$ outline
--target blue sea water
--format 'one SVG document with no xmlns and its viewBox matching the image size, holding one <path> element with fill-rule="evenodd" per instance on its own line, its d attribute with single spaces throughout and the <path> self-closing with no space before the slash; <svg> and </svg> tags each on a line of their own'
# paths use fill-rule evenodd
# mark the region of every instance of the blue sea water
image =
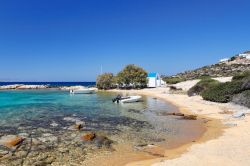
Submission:
<svg viewBox="0 0 250 166">
<path fill-rule="evenodd" d="M 28 85 L 48 85 L 52 87 L 65 86 L 79 86 L 77 85 L 85 86 L 95 86 L 96 82 L 0 82 L 0 86 L 7 85 L 21 84 Z"/>
<path fill-rule="evenodd" d="M 23 132 L 18 130 L 21 125 L 25 127 L 30 126 L 45 128 L 51 127 L 50 124 L 54 122 L 60 124 L 61 127 L 66 127 L 68 124 L 63 119 L 66 117 L 73 116 L 85 121 L 87 126 L 91 128 L 96 124 L 101 130 L 105 130 L 103 126 L 106 126 L 106 129 L 115 129 L 115 125 L 126 125 L 131 126 L 127 122 L 143 124 L 154 116 L 151 115 L 153 111 L 155 116 L 156 116 L 155 112 L 168 111 L 174 110 L 175 106 L 169 105 L 162 101 L 153 99 L 149 97 L 144 97 L 144 101 L 132 104 L 120 105 L 122 104 L 114 104 L 111 100 L 118 94 L 103 92 L 98 92 L 97 94 L 83 95 L 70 95 L 68 91 L 52 90 L 5 90 L 0 92 L 0 132 L 4 130 L 8 132 L 8 128 L 12 128 L 9 132 L 15 131 L 16 133 Z M 153 125 L 148 123 L 147 123 L 149 125 Z"/>
<path fill-rule="evenodd" d="M 70 165 L 68 160 L 61 160 L 64 158 L 71 158 L 70 162 L 80 158 L 84 162 L 86 151 L 95 154 L 97 150 L 92 146 L 100 148 L 109 148 L 115 144 L 126 144 L 129 148 L 134 149 L 137 145 L 154 144 L 168 148 L 172 148 L 185 143 L 193 141 L 196 137 L 201 135 L 202 131 L 194 129 L 201 125 L 200 121 L 181 120 L 179 117 L 161 115 L 162 113 L 171 112 L 177 112 L 178 110 L 175 106 L 158 99 L 146 96 L 143 96 L 143 101 L 129 104 L 121 104 L 113 103 L 112 99 L 118 94 L 109 92 L 98 92 L 95 94 L 81 94 L 73 95 L 66 91 L 51 89 L 43 90 L 0 90 L 0 140 L 10 135 L 18 135 L 25 138 L 21 145 L 14 151 L 0 143 L 0 152 L 5 153 L 14 154 L 1 161 L 1 153 L 0 154 L 0 165 L 12 165 L 16 160 L 15 156 L 24 152 L 32 155 L 21 157 L 22 162 L 32 162 L 25 165 L 31 165 L 38 160 L 40 155 L 48 154 L 63 165 L 65 162 Z M 93 132 L 99 137 L 90 142 L 82 140 L 82 136 L 87 132 Z M 80 131 L 74 128 L 76 122 L 80 122 L 84 125 Z M 111 140 L 111 145 L 106 141 Z M 104 142 L 100 139 L 104 137 Z M 36 145 L 32 145 L 35 140 Z M 115 150 L 119 151 L 119 148 Z"/>
</svg>

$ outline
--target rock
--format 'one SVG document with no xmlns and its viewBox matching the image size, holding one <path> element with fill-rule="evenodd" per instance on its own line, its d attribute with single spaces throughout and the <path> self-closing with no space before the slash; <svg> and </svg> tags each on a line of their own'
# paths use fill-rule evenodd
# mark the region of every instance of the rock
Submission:
<svg viewBox="0 0 250 166">
<path fill-rule="evenodd" d="M 184 116 L 184 114 L 182 113 L 173 113 L 173 115 L 178 116 Z"/>
<path fill-rule="evenodd" d="M 30 135 L 27 133 L 19 133 L 18 135 L 24 138 L 28 138 Z"/>
<path fill-rule="evenodd" d="M 129 112 L 136 113 L 142 113 L 142 111 L 141 110 L 131 109 L 126 110 Z"/>
<path fill-rule="evenodd" d="M 183 113 L 179 113 L 171 112 L 173 113 L 166 112 L 162 112 L 164 113 L 160 113 L 160 115 L 167 116 L 172 116 L 170 115 L 177 116 L 184 116 L 184 114 Z"/>
<path fill-rule="evenodd" d="M 160 115 L 165 116 L 175 115 L 173 114 L 175 113 L 163 112 L 161 113 L 160 114 Z"/>
<path fill-rule="evenodd" d="M 20 144 L 24 141 L 24 138 L 23 138 L 19 136 L 12 135 L 9 135 L 1 137 L 0 141 L 0 145 L 7 146 L 5 147 L 12 148 Z"/>
<path fill-rule="evenodd" d="M 87 132 L 89 133 L 86 133 L 80 138 L 84 141 L 91 141 L 96 137 L 95 133 L 91 132 Z"/>
<path fill-rule="evenodd" d="M 80 130 L 83 126 L 80 124 L 75 124 L 74 127 L 75 129 Z"/>
<path fill-rule="evenodd" d="M 138 150 L 139 150 L 147 148 L 152 148 L 157 147 L 153 144 L 140 144 L 133 147 Z"/>
<path fill-rule="evenodd" d="M 52 122 L 50 125 L 50 126 L 55 127 L 59 126 L 58 125 L 56 122 Z"/>
<path fill-rule="evenodd" d="M 64 117 L 63 120 L 71 122 L 75 122 L 75 124 L 79 124 L 83 125 L 86 123 L 84 122 L 79 119 L 75 117 Z"/>
<path fill-rule="evenodd" d="M 1 150 L 0 148 L 0 158 L 8 154 L 10 152 L 6 150 Z"/>
<path fill-rule="evenodd" d="M 232 115 L 234 119 L 235 118 L 238 118 L 245 117 L 245 113 L 241 112 L 238 112 Z"/>
<path fill-rule="evenodd" d="M 42 142 L 35 138 L 32 139 L 32 144 L 35 145 L 41 145 L 42 143 Z"/>
<path fill-rule="evenodd" d="M 103 147 L 109 148 L 113 142 L 113 141 L 104 136 L 97 136 L 96 138 L 95 136 L 94 142 L 96 145 L 96 146 L 100 148 Z"/>
<path fill-rule="evenodd" d="M 42 142 L 49 142 L 53 143 L 58 141 L 57 137 L 49 133 L 45 133 L 41 135 L 43 136 L 37 139 L 40 140 Z"/>
<path fill-rule="evenodd" d="M 190 120 L 197 120 L 197 115 L 185 115 L 184 114 L 183 119 Z"/>
<path fill-rule="evenodd" d="M 19 158 L 21 158 L 25 157 L 28 153 L 29 152 L 23 151 L 19 151 L 15 153 L 15 156 Z"/>
</svg>

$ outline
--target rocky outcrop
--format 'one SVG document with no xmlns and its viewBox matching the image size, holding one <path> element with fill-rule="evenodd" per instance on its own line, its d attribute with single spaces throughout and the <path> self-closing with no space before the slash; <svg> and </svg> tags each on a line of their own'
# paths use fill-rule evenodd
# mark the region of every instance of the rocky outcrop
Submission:
<svg viewBox="0 0 250 166">
<path fill-rule="evenodd" d="M 248 51 L 241 54 L 238 54 L 230 58 L 226 58 L 227 60 L 212 65 L 208 65 L 194 70 L 184 71 L 186 72 L 179 73 L 171 77 L 179 77 L 180 79 L 187 80 L 191 80 L 199 78 L 203 76 L 218 77 L 227 77 L 234 76 L 234 75 L 247 70 L 250 70 L 250 51 Z"/>
<path fill-rule="evenodd" d="M 46 89 L 50 87 L 46 85 L 29 85 L 17 84 L 13 84 L 15 85 L 10 85 L 0 86 L 0 90 L 16 89 Z"/>
<path fill-rule="evenodd" d="M 190 80 L 199 78 L 203 76 L 220 77 L 228 77 L 233 76 L 241 72 L 248 70 L 250 70 L 250 64 L 233 64 L 220 63 L 212 65 L 211 65 L 200 68 L 193 70 L 188 71 L 181 73 L 179 73 L 173 77 L 178 77 L 182 78 L 186 80 Z"/>
</svg>

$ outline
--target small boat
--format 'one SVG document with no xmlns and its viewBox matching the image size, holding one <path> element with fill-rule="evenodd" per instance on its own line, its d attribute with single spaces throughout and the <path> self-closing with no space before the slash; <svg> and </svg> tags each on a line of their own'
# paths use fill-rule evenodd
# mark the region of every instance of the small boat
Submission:
<svg viewBox="0 0 250 166">
<path fill-rule="evenodd" d="M 86 88 L 82 88 L 80 89 L 70 90 L 70 93 L 73 94 L 91 94 L 95 93 L 95 90 L 93 89 Z"/>
<path fill-rule="evenodd" d="M 142 97 L 143 96 L 133 96 L 121 97 L 119 94 L 117 97 L 113 99 L 113 103 L 114 102 L 120 103 L 118 102 L 125 103 L 132 103 L 141 101 Z"/>
</svg>

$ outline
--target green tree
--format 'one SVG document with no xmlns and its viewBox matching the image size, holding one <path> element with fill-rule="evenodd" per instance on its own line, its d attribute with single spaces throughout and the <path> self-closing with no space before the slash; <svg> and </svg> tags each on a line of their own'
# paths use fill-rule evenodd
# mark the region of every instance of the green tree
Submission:
<svg viewBox="0 0 250 166">
<path fill-rule="evenodd" d="M 96 85 L 98 89 L 106 89 L 104 90 L 110 89 L 114 87 L 114 81 L 113 83 L 114 77 L 112 73 L 105 73 L 103 74 L 98 76 L 96 81 Z"/>
<path fill-rule="evenodd" d="M 116 80 L 120 87 L 131 88 L 145 88 L 147 85 L 148 80 L 147 79 L 147 73 L 144 69 L 133 64 L 129 64 L 131 65 L 128 65 L 121 71 L 117 74 L 116 79 Z"/>
</svg>

